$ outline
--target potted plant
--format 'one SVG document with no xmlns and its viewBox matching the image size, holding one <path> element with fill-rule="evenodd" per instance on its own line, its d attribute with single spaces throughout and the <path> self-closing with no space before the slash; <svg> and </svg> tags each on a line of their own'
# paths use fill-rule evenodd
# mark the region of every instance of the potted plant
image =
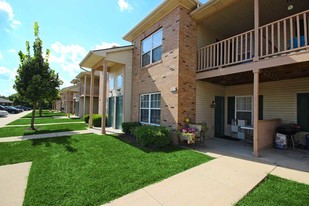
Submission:
<svg viewBox="0 0 309 206">
<path fill-rule="evenodd" d="M 186 128 L 183 128 L 181 134 L 180 133 L 180 138 L 183 142 L 184 140 L 187 141 L 188 144 L 194 143 L 195 141 L 195 128 L 191 128 L 190 127 Z"/>
</svg>

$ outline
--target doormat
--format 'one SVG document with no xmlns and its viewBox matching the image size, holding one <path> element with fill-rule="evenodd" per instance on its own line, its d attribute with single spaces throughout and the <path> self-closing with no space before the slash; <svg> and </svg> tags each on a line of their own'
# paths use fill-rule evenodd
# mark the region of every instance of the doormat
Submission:
<svg viewBox="0 0 309 206">
<path fill-rule="evenodd" d="M 240 141 L 240 139 L 229 136 L 225 135 L 218 137 L 219 138 L 230 140 L 236 141 Z"/>
</svg>

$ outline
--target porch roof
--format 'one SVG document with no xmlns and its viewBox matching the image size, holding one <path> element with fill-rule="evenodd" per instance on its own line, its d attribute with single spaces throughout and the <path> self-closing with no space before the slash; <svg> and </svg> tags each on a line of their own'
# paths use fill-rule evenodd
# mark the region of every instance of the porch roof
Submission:
<svg viewBox="0 0 309 206">
<path fill-rule="evenodd" d="M 73 92 L 74 93 L 79 92 L 79 85 L 71 85 L 73 86 L 66 87 L 60 90 L 60 93 L 67 92 Z"/>
<path fill-rule="evenodd" d="M 83 59 L 79 65 L 82 67 L 91 68 L 91 69 L 95 69 L 102 65 L 98 65 L 109 55 L 112 55 L 116 53 L 122 52 L 133 49 L 133 46 L 131 45 L 127 45 L 129 46 L 114 47 L 105 49 L 93 50 L 89 51 L 85 58 Z M 112 67 L 115 63 L 119 63 L 117 62 L 113 62 L 109 61 L 108 63 L 108 67 Z"/>
<path fill-rule="evenodd" d="M 299 78 L 308 77 L 309 75 L 309 62 L 307 61 L 308 62 L 304 62 L 298 63 L 285 65 L 274 67 L 261 69 L 260 72 L 260 82 L 277 81 L 289 79 L 295 79 Z M 253 82 L 253 74 L 252 69 L 251 71 L 247 71 L 239 73 L 229 74 L 223 74 L 219 76 L 211 77 L 203 79 L 199 79 L 201 80 L 216 84 L 218 84 L 224 86 L 229 86 L 247 84 L 252 84 Z"/>
</svg>

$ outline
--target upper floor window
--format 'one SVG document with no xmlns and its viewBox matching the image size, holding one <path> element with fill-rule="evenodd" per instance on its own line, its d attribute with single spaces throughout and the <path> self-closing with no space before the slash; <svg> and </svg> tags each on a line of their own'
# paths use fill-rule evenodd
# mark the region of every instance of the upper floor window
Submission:
<svg viewBox="0 0 309 206">
<path fill-rule="evenodd" d="M 160 29 L 142 41 L 142 67 L 161 60 L 162 54 L 162 29 Z"/>
<path fill-rule="evenodd" d="M 122 75 L 118 75 L 117 78 L 117 89 L 121 89 L 123 85 L 123 76 Z"/>
<path fill-rule="evenodd" d="M 109 90 L 113 90 L 114 88 L 115 81 L 113 80 L 115 79 L 114 76 L 110 75 L 109 78 Z"/>
</svg>

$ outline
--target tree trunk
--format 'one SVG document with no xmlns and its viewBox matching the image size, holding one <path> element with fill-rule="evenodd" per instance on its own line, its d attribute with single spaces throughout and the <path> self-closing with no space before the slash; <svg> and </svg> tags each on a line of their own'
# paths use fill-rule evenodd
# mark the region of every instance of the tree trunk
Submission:
<svg viewBox="0 0 309 206">
<path fill-rule="evenodd" d="M 34 100 L 33 105 L 32 117 L 31 122 L 31 129 L 34 130 L 35 130 L 34 123 L 35 115 L 36 103 Z"/>
<path fill-rule="evenodd" d="M 39 116 L 42 117 L 42 100 L 39 100 Z"/>
</svg>

